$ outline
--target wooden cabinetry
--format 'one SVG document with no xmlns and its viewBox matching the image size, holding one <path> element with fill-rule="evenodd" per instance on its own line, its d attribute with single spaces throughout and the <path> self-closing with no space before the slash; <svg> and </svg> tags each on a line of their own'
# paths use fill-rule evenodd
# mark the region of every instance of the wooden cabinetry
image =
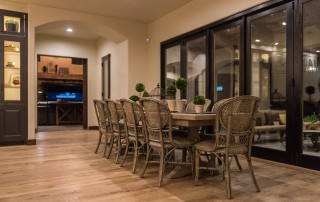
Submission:
<svg viewBox="0 0 320 202">
<path fill-rule="evenodd" d="M 28 68 L 27 55 L 27 14 L 3 10 L 0 10 L 0 45 L 0 120 L 0 143 L 24 141 L 25 143 L 27 139 L 27 97 L 28 93 L 27 72 Z"/>
</svg>

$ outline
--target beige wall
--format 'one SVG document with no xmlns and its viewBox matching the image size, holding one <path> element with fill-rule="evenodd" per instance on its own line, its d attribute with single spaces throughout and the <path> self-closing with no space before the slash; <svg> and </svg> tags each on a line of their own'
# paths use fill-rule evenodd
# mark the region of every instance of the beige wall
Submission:
<svg viewBox="0 0 320 202">
<path fill-rule="evenodd" d="M 154 84 L 160 81 L 160 43 L 169 39 L 203 26 L 214 22 L 249 8 L 267 1 L 268 0 L 251 0 L 247 1 L 231 0 L 224 1 L 220 0 L 193 0 L 193 1 L 161 18 L 153 22 L 148 25 L 148 33 L 150 38 L 150 42 L 148 48 L 148 81 L 146 84 L 147 87 L 154 86 Z"/>
<path fill-rule="evenodd" d="M 36 39 L 35 35 L 36 31 L 36 27 L 49 23 L 68 20 L 75 21 L 80 21 L 107 40 L 98 41 L 95 58 L 96 68 L 89 79 L 90 86 L 95 86 L 95 89 L 90 89 L 89 101 L 100 96 L 100 85 L 101 79 L 99 75 L 100 68 L 99 64 L 102 56 L 112 52 L 112 60 L 116 60 L 118 64 L 112 64 L 112 68 L 114 75 L 112 73 L 112 82 L 116 83 L 110 88 L 115 88 L 116 92 L 113 98 L 118 98 L 135 93 L 134 87 L 136 83 L 141 82 L 145 84 L 148 91 L 154 88 L 160 80 L 160 42 L 164 41 L 179 35 L 246 9 L 255 5 L 265 2 L 267 0 L 251 0 L 247 1 L 231 0 L 226 1 L 216 0 L 193 0 L 192 2 L 149 24 L 138 23 L 107 17 L 57 9 L 35 5 L 26 5 L 15 3 L 5 2 L 1 2 L 0 8 L 14 11 L 27 12 L 29 16 L 28 43 L 29 43 L 28 50 L 29 57 L 28 68 L 28 87 L 29 91 L 28 106 L 28 118 L 29 122 L 28 139 L 35 139 L 36 117 L 36 52 L 35 48 Z M 81 53 L 78 55 L 66 54 L 69 56 L 82 57 Z M 94 122 L 93 118 L 89 117 L 89 125 Z M 150 42 L 146 43 L 146 37 L 150 37 Z M 91 107 L 88 113 L 92 113 Z"/>
</svg>

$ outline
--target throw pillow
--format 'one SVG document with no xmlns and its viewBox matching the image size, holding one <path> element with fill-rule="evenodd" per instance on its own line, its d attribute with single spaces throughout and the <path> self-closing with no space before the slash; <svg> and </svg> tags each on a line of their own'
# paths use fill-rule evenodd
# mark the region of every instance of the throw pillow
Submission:
<svg viewBox="0 0 320 202">
<path fill-rule="evenodd" d="M 279 114 L 279 117 L 282 125 L 286 125 L 286 114 Z"/>
<path fill-rule="evenodd" d="M 266 124 L 269 125 L 276 125 L 273 123 L 277 122 L 280 123 L 280 120 L 279 113 L 265 113 L 266 120 Z"/>
</svg>

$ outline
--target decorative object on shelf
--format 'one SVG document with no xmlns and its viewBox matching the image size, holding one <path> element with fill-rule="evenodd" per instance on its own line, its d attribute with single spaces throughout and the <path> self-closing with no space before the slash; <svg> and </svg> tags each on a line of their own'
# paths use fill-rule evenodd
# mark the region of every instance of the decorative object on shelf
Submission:
<svg viewBox="0 0 320 202">
<path fill-rule="evenodd" d="M 59 70 L 59 74 L 69 74 L 69 68 L 67 67 L 60 67 Z M 57 66 L 57 65 L 56 64 L 56 66 Z"/>
<path fill-rule="evenodd" d="M 141 91 L 142 93 L 145 89 L 145 88 L 144 84 L 140 83 L 137 83 L 135 87 L 136 91 L 139 92 L 139 97 L 141 97 Z"/>
<path fill-rule="evenodd" d="M 13 32 L 18 32 L 19 30 L 19 25 L 18 21 L 11 19 L 7 20 L 5 20 L 5 25 L 6 31 Z"/>
<path fill-rule="evenodd" d="M 43 72 L 47 72 L 48 69 L 47 66 L 43 66 L 42 69 Z"/>
<path fill-rule="evenodd" d="M 311 95 L 315 93 L 315 87 L 313 86 L 308 86 L 305 88 L 305 92 L 309 95 L 309 101 L 311 101 Z"/>
<path fill-rule="evenodd" d="M 54 64 L 52 61 L 49 61 L 47 66 L 48 70 L 48 73 L 55 73 Z"/>
<path fill-rule="evenodd" d="M 187 79 L 183 78 L 184 77 L 180 77 L 176 80 L 175 85 L 178 90 L 179 88 L 180 94 L 180 99 L 182 96 L 182 92 L 186 89 L 187 85 Z M 176 100 L 176 109 L 178 112 L 182 112 L 185 111 L 186 106 L 187 102 L 187 100 L 183 99 L 181 100 Z"/>
<path fill-rule="evenodd" d="M 135 95 L 133 95 L 129 97 L 129 99 L 135 102 L 139 101 L 140 100 L 139 96 Z"/>
<path fill-rule="evenodd" d="M 203 113 L 204 106 L 205 102 L 205 97 L 200 95 L 196 95 L 198 96 L 195 96 L 193 100 L 193 104 L 195 104 L 195 109 L 196 113 Z"/>
<path fill-rule="evenodd" d="M 15 62 L 7 62 L 6 67 L 15 67 Z"/>
<path fill-rule="evenodd" d="M 172 99 L 167 99 L 168 106 L 170 110 L 171 111 L 175 111 L 176 107 L 176 100 L 173 99 L 174 95 L 176 94 L 177 90 L 175 86 L 176 85 L 169 85 L 168 87 L 167 85 L 166 91 L 166 95 L 170 97 Z"/>
<path fill-rule="evenodd" d="M 161 88 L 160 89 L 160 84 L 158 83 L 156 88 L 152 89 L 149 94 L 150 96 L 150 97 L 160 100 L 165 97 L 166 93 L 165 95 L 165 90 Z"/>
<path fill-rule="evenodd" d="M 20 87 L 20 74 L 16 73 L 12 73 L 10 74 L 9 85 L 15 87 Z"/>
<path fill-rule="evenodd" d="M 4 46 L 4 50 L 6 51 L 15 52 L 19 52 L 20 49 L 18 47 L 14 47 L 16 46 L 9 44 L 11 45 Z"/>
</svg>

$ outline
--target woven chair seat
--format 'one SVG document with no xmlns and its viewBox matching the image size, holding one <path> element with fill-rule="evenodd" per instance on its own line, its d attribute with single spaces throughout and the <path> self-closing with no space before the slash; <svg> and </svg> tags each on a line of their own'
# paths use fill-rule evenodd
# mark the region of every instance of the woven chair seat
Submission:
<svg viewBox="0 0 320 202">
<path fill-rule="evenodd" d="M 205 141 L 199 142 L 194 145 L 195 149 L 203 151 L 211 152 L 215 151 L 215 142 L 212 140 L 208 140 L 210 141 Z"/>
</svg>

